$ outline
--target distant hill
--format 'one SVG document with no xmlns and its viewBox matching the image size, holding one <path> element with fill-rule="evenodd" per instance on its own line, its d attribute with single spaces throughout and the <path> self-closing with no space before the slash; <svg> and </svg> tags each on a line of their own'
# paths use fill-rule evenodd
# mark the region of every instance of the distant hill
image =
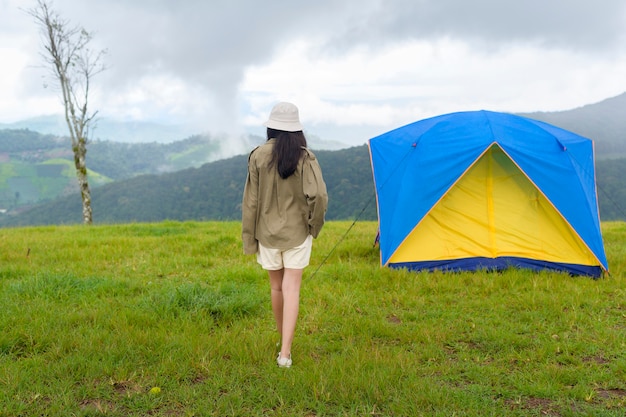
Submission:
<svg viewBox="0 0 626 417">
<path fill-rule="evenodd" d="M 626 169 L 626 158 L 616 159 L 610 158 L 597 161 L 596 166 L 596 179 L 598 191 L 599 208 L 601 217 L 601 220 L 622 220 L 626 221 L 626 181 L 625 177 Z"/>
<path fill-rule="evenodd" d="M 246 173 L 247 155 L 240 155 L 235 157 L 206 164 L 202 166 L 162 175 L 145 175 L 101 186 L 92 191 L 92 202 L 95 223 L 114 223 L 149 222 L 167 220 L 239 220 L 241 216 L 241 200 Z M 377 220 L 376 207 L 368 147 L 365 145 L 337 151 L 317 151 L 328 188 L 330 201 L 327 220 L 349 219 Z M 626 220 L 626 186 L 622 175 L 626 170 L 626 159 L 606 159 L 597 162 L 597 178 L 599 193 L 601 220 Z M 34 208 L 18 216 L 0 216 L 0 226 L 8 226 L 81 223 L 81 198 L 76 194 Z"/>
<path fill-rule="evenodd" d="M 566 111 L 525 113 L 521 115 L 555 125 L 594 140 L 597 159 L 626 157 L 626 92 L 616 97 L 610 98 L 597 103 Z"/>
<path fill-rule="evenodd" d="M 92 203 L 95 223 L 145 222 L 166 220 L 237 220 L 241 218 L 241 200 L 246 174 L 247 154 L 206 164 L 198 168 L 192 168 L 162 175 L 145 175 L 105 185 L 92 190 Z M 361 214 L 361 219 L 377 219 L 368 148 L 364 146 L 335 151 L 317 151 L 331 199 L 327 215 L 328 220 L 355 218 Z M 76 194 L 34 208 L 18 216 L 4 216 L 0 224 L 5 226 L 51 224 L 69 224 L 81 222 L 81 198 Z"/>
<path fill-rule="evenodd" d="M 73 165 L 73 156 L 68 139 L 52 135 L 44 135 L 25 129 L 16 130 L 6 129 L 0 131 L 0 212 L 21 210 L 39 202 L 52 199 L 75 192 L 77 188 L 75 171 Z M 146 174 L 159 174 L 200 166 L 204 163 L 221 159 L 232 151 L 224 151 L 222 138 L 197 135 L 181 141 L 163 144 L 154 142 L 150 143 L 134 144 L 104 141 L 95 141 L 88 145 L 87 161 L 90 185 L 92 189 L 104 184 Z M 264 138 L 248 136 L 240 138 L 236 145 L 242 149 L 249 149 L 257 143 L 261 142 Z"/>
<path fill-rule="evenodd" d="M 27 129 L 1 129 L 0 137 L 0 212 L 20 210 L 41 202 L 65 195 L 76 190 L 76 181 L 72 165 L 73 157 L 69 139 L 51 134 L 43 134 Z M 206 163 L 245 153 L 265 140 L 264 136 L 244 135 L 237 137 L 202 135 L 194 135 L 182 140 L 166 143 L 130 143 L 96 140 L 88 144 L 87 165 L 89 169 L 90 186 L 94 188 L 106 183 L 131 178 L 138 175 L 167 173 L 200 166 Z M 314 138 L 309 141 L 314 149 L 319 141 Z"/>
</svg>

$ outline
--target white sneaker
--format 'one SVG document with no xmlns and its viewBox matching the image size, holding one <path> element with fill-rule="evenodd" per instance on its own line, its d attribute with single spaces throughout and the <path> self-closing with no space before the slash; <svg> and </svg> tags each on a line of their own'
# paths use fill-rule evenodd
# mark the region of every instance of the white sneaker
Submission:
<svg viewBox="0 0 626 417">
<path fill-rule="evenodd" d="M 283 368 L 287 368 L 291 367 L 292 363 L 292 361 L 291 357 L 286 358 L 282 358 L 279 352 L 277 359 L 277 363 L 279 367 Z"/>
</svg>

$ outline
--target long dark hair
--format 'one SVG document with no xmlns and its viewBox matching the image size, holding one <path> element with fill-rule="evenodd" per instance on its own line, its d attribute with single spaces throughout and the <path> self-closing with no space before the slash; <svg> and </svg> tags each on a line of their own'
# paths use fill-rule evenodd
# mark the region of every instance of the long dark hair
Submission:
<svg viewBox="0 0 626 417">
<path fill-rule="evenodd" d="M 302 131 L 290 132 L 267 128 L 267 139 L 275 138 L 276 141 L 272 151 L 272 156 L 269 165 L 270 167 L 275 166 L 281 178 L 285 179 L 292 175 L 295 171 L 302 154 L 303 150 L 307 145 L 306 139 Z"/>
</svg>

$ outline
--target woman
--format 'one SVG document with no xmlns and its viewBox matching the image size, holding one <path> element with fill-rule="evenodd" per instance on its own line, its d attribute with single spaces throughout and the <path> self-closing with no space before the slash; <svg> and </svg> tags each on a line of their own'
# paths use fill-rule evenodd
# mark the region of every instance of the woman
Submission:
<svg viewBox="0 0 626 417">
<path fill-rule="evenodd" d="M 250 153 L 248 161 L 248 173 L 243 196 L 242 213 L 242 235 L 245 254 L 256 254 L 258 263 L 269 273 L 272 308 L 278 332 L 281 337 L 281 345 L 277 360 L 279 367 L 291 367 L 291 350 L 299 308 L 299 297 L 303 270 L 309 263 L 313 238 L 317 237 L 323 225 L 328 201 L 327 192 L 319 164 L 314 154 L 308 150 L 297 107 L 293 104 L 282 102 L 273 107 L 268 121 L 264 124 L 267 128 L 267 141 Z"/>
</svg>

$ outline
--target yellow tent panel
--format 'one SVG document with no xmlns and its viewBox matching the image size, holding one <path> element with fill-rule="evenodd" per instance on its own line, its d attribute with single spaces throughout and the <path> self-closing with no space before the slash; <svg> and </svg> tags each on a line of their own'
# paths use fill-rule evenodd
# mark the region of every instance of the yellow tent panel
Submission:
<svg viewBox="0 0 626 417">
<path fill-rule="evenodd" d="M 412 231 L 389 259 L 390 263 L 446 260 L 479 257 L 491 258 L 502 257 L 519 257 L 551 262 L 587 265 L 599 265 L 598 261 L 572 228 L 538 189 L 498 146 L 493 144 L 442 198 Z"/>
</svg>

